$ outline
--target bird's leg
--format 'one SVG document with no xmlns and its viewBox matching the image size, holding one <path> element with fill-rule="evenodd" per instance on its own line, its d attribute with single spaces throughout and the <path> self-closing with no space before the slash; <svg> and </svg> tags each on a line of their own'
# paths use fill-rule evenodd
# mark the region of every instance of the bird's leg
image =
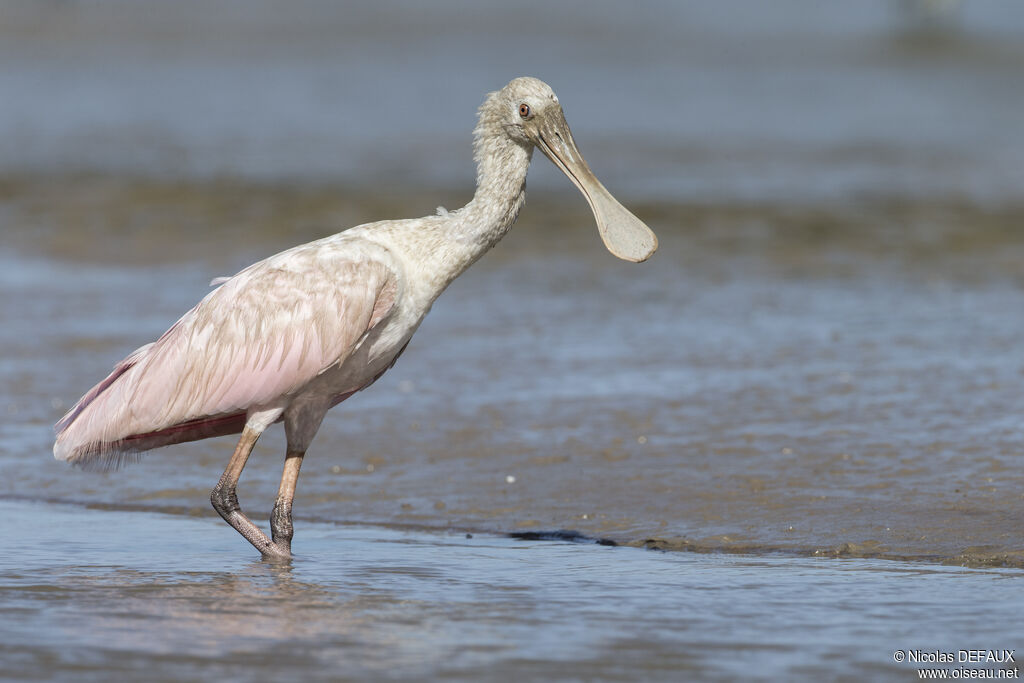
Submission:
<svg viewBox="0 0 1024 683">
<path fill-rule="evenodd" d="M 293 535 L 293 528 L 291 510 L 299 472 L 304 455 L 304 451 L 294 451 L 289 449 L 287 452 L 278 495 L 273 509 L 270 521 L 273 541 L 274 545 L 290 554 L 291 542 Z"/>
<path fill-rule="evenodd" d="M 220 480 L 211 493 L 211 502 L 214 508 L 226 521 L 267 558 L 273 557 L 282 558 L 290 558 L 290 553 L 286 548 L 284 551 L 267 537 L 241 510 L 236 493 L 236 486 L 251 451 L 261 434 L 247 426 L 243 431 L 235 450 Z"/>
</svg>

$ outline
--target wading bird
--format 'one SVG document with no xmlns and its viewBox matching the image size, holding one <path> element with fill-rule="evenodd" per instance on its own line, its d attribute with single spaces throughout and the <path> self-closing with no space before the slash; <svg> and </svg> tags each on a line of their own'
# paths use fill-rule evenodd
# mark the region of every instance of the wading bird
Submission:
<svg viewBox="0 0 1024 683">
<path fill-rule="evenodd" d="M 242 433 L 232 456 L 210 497 L 215 510 L 266 558 L 290 558 L 293 533 L 291 507 L 302 459 L 328 409 L 371 384 L 393 365 L 444 288 L 507 234 L 525 200 L 525 178 L 535 146 L 571 179 L 589 202 L 605 245 L 617 257 L 638 263 L 649 258 L 658 246 L 653 232 L 613 198 L 595 177 L 575 145 L 557 97 L 548 85 L 534 78 L 517 78 L 484 100 L 473 137 L 478 187 L 472 200 L 459 210 L 423 218 L 370 223 L 288 250 L 251 265 L 223 282 L 154 342 L 141 347 L 117 365 L 111 374 L 86 394 L 56 425 L 55 458 L 80 465 L 110 467 L 127 456 L 158 447 L 216 436 Z M 241 511 L 235 487 L 256 440 L 269 425 L 283 420 L 287 443 L 283 474 L 270 522 L 270 538 Z"/>
</svg>

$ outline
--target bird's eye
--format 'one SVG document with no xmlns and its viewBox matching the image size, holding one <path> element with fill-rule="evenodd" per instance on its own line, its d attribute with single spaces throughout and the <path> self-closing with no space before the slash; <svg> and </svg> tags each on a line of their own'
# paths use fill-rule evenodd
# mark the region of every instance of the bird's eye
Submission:
<svg viewBox="0 0 1024 683">
<path fill-rule="evenodd" d="M 531 112 L 529 105 L 524 103 L 519 105 L 519 115 L 525 119 L 529 117 Z"/>
</svg>

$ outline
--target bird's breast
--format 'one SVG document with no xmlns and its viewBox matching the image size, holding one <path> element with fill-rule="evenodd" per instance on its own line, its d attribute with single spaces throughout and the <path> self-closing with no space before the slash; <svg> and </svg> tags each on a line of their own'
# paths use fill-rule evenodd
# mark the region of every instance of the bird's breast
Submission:
<svg viewBox="0 0 1024 683">
<path fill-rule="evenodd" d="M 322 373 L 301 392 L 308 398 L 319 396 L 327 401 L 335 402 L 338 397 L 364 389 L 374 382 L 390 368 L 407 345 L 429 308 L 429 304 L 422 311 L 406 306 L 398 305 L 388 317 L 366 333 L 353 350 L 342 362 Z"/>
</svg>

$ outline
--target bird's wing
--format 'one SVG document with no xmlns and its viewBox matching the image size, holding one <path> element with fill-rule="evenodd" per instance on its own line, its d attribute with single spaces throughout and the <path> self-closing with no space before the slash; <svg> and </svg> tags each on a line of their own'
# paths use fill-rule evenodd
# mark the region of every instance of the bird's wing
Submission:
<svg viewBox="0 0 1024 683">
<path fill-rule="evenodd" d="M 74 407 L 57 426 L 56 456 L 73 460 L 102 452 L 132 450 L 129 437 L 161 431 L 183 424 L 267 406 L 296 392 L 327 369 L 343 363 L 367 332 L 391 312 L 398 293 L 398 279 L 392 259 L 383 248 L 328 249 L 322 241 L 289 250 L 247 268 L 210 293 L 155 342 L 133 353 Z"/>
<path fill-rule="evenodd" d="M 163 408 L 166 417 L 159 422 L 170 423 L 264 405 L 295 392 L 325 370 L 343 362 L 363 335 L 388 313 L 395 300 L 395 280 L 391 269 L 378 260 L 352 259 L 311 249 L 286 252 L 236 276 L 215 290 L 154 345 L 147 374 L 162 391 L 155 392 L 172 398 Z M 134 398 L 137 403 L 148 392 L 140 386 Z M 157 409 L 165 399 L 154 397 Z"/>
</svg>

